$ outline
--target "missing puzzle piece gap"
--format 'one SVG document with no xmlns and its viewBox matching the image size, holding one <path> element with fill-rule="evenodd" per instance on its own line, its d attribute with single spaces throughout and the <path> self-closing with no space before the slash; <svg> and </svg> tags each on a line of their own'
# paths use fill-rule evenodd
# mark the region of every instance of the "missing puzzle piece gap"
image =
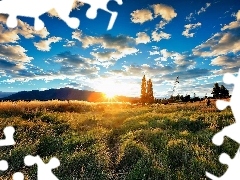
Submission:
<svg viewBox="0 0 240 180">
<path fill-rule="evenodd" d="M 9 127 L 5 127 L 3 131 L 5 136 L 5 139 L 1 139 L 0 142 L 0 146 L 7 146 L 14 145 L 15 143 L 13 136 L 15 131 L 15 129 L 11 126 L 7 126 Z"/>
</svg>

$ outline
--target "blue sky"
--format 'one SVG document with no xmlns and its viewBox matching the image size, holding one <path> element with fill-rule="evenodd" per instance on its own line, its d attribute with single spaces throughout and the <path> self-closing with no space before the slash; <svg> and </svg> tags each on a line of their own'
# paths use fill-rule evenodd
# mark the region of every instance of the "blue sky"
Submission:
<svg viewBox="0 0 240 180">
<path fill-rule="evenodd" d="M 45 24 L 45 28 L 40 31 L 35 31 L 33 27 L 33 18 L 19 17 L 17 28 L 10 29 L 6 25 L 6 15 L 0 14 L 0 91 L 9 92 L 14 92 L 26 90 L 43 90 L 53 88 L 71 87 L 78 89 L 100 91 L 108 93 L 113 92 L 119 95 L 140 96 L 141 79 L 145 73 L 147 79 L 152 78 L 155 97 L 167 97 L 171 96 L 175 78 L 179 76 L 179 83 L 176 88 L 175 94 L 190 94 L 192 97 L 194 93 L 198 96 L 210 95 L 214 82 L 222 83 L 222 77 L 225 72 L 237 73 L 240 66 L 240 0 L 194 1 L 186 0 L 151 0 L 123 0 L 121 7 L 114 1 L 108 2 L 108 8 L 119 13 L 112 29 L 107 31 L 110 14 L 99 9 L 96 19 L 88 19 L 85 14 L 90 5 L 75 2 L 70 16 L 80 18 L 80 24 L 78 29 L 71 29 L 60 19 L 54 11 L 43 14 L 41 18 Z M 233 86 L 226 86 L 230 91 Z"/>
</svg>

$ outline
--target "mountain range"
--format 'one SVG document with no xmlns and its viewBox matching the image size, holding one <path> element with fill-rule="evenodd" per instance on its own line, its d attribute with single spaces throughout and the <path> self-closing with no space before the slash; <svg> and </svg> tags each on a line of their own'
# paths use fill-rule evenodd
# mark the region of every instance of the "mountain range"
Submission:
<svg viewBox="0 0 240 180">
<path fill-rule="evenodd" d="M 108 99 L 103 92 L 99 92 L 83 90 L 80 90 L 66 87 L 66 88 L 55 89 L 51 89 L 42 91 L 37 90 L 27 91 L 21 91 L 16 93 L 12 93 L 6 94 L 5 92 L 5 98 L 3 93 L 2 92 L 3 96 L 2 97 L 0 92 L 0 100 L 12 100 L 10 101 L 24 100 L 28 101 L 33 100 L 38 100 L 42 101 L 51 100 L 57 100 L 55 99 L 62 100 L 78 100 L 92 102 L 103 102 L 110 101 L 131 102 L 136 101 L 140 98 L 129 97 L 123 96 L 117 96 L 112 99 Z"/>
</svg>

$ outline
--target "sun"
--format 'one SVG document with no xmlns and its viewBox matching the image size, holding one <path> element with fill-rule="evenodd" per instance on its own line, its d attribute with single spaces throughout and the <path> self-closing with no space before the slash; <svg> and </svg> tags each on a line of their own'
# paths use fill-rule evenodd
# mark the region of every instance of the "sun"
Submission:
<svg viewBox="0 0 240 180">
<path fill-rule="evenodd" d="M 105 79 L 98 85 L 97 90 L 98 88 L 100 92 L 104 93 L 107 100 L 114 100 L 114 99 L 117 95 L 121 94 L 122 88 L 119 84 L 112 80 L 108 79 Z"/>
<path fill-rule="evenodd" d="M 116 97 L 116 93 L 112 92 L 106 92 L 104 93 L 107 99 L 114 99 Z"/>
</svg>

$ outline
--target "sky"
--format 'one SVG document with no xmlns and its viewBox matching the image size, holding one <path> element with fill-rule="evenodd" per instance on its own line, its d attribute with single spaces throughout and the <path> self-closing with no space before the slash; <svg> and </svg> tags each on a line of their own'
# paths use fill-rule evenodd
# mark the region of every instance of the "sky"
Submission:
<svg viewBox="0 0 240 180">
<path fill-rule="evenodd" d="M 56 11 L 52 10 L 40 16 L 45 24 L 44 30 L 34 31 L 34 19 L 29 17 L 18 17 L 18 26 L 14 28 L 7 28 L 6 23 L 8 15 L 0 13 L 0 91 L 7 92 L 12 92 L 36 90 L 42 90 L 67 87 L 84 90 L 99 91 L 107 93 L 113 92 L 120 95 L 139 97 L 142 77 L 145 73 L 146 79 L 152 79 L 154 96 L 158 98 L 180 94 L 185 95 L 210 96 L 214 83 L 224 84 L 231 92 L 232 85 L 225 85 L 222 81 L 223 73 L 237 73 L 240 67 L 240 0 L 234 0 L 140 0 L 123 0 L 122 6 L 113 0 L 108 3 L 108 9 L 119 13 L 111 30 L 107 30 L 111 14 L 103 10 L 99 10 L 95 19 L 89 19 L 86 15 L 89 5 L 76 1 L 69 16 L 80 18 L 80 26 L 76 29 L 72 29 L 62 20 L 58 16 Z M 179 81 L 173 93 L 174 82 L 179 75 Z"/>
</svg>

